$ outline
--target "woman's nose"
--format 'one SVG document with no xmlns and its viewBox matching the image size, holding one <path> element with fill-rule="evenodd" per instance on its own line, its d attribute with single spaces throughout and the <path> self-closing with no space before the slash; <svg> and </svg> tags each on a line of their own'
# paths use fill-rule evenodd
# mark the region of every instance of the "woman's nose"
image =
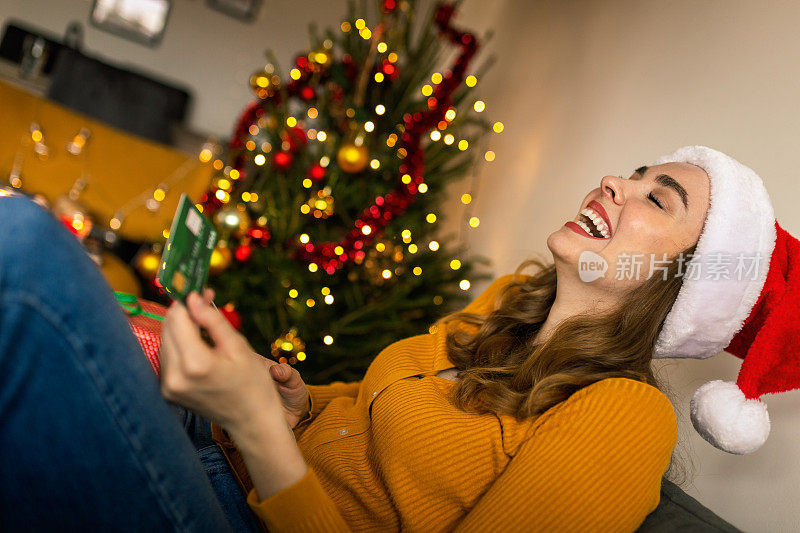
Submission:
<svg viewBox="0 0 800 533">
<path fill-rule="evenodd" d="M 606 175 L 601 180 L 601 189 L 603 196 L 609 199 L 615 203 L 620 204 L 624 202 L 624 197 L 623 188 L 621 184 L 621 180 L 618 176 Z"/>
</svg>

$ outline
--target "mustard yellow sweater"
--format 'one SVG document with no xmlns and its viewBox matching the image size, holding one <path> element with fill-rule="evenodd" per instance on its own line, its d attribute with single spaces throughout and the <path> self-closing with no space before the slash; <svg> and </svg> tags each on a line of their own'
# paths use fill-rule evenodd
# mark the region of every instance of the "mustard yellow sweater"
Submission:
<svg viewBox="0 0 800 533">
<path fill-rule="evenodd" d="M 452 367 L 444 350 L 445 327 L 434 333 L 415 336 L 393 343 L 378 354 L 360 382 L 308 386 L 311 398 L 310 415 L 293 430 L 309 469 L 303 479 L 263 500 L 251 489 L 246 502 L 272 532 L 405 531 L 433 532 L 442 531 L 634 531 L 659 504 L 661 479 L 667 467 L 677 438 L 676 418 L 669 399 L 654 387 L 631 379 L 611 378 L 587 386 L 534 421 L 517 422 L 512 416 L 478 415 L 455 409 L 444 397 L 454 382 L 435 375 L 438 371 Z M 492 310 L 497 289 L 511 280 L 511 274 L 499 278 L 465 309 L 470 312 L 487 313 Z"/>
</svg>

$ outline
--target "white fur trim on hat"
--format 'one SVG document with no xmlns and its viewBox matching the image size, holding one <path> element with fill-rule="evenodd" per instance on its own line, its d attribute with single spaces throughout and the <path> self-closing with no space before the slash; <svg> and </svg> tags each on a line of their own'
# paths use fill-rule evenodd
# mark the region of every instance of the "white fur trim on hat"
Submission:
<svg viewBox="0 0 800 533">
<path fill-rule="evenodd" d="M 696 390 L 691 401 L 691 420 L 697 432 L 706 440 L 717 448 L 730 453 L 743 455 L 755 451 L 766 441 L 770 431 L 770 422 L 766 404 L 758 399 L 747 399 L 736 383 L 716 380 L 704 384 Z"/>
<path fill-rule="evenodd" d="M 665 320 L 655 348 L 654 358 L 706 358 L 721 352 L 741 328 L 757 300 L 764 285 L 776 239 L 775 221 L 772 203 L 760 177 L 751 169 L 719 151 L 703 146 L 685 146 L 672 153 L 658 158 L 654 165 L 672 162 L 686 162 L 703 168 L 710 178 L 710 202 L 704 227 L 697 244 L 694 257 L 684 265 L 687 274 L 675 302 Z M 707 272 L 711 263 L 719 263 L 718 251 L 723 253 L 722 259 L 728 258 L 728 279 Z M 758 257 L 757 274 L 753 275 L 753 271 L 739 275 L 734 272 L 740 253 L 746 270 Z M 700 270 L 692 275 L 688 268 L 699 263 Z"/>
</svg>

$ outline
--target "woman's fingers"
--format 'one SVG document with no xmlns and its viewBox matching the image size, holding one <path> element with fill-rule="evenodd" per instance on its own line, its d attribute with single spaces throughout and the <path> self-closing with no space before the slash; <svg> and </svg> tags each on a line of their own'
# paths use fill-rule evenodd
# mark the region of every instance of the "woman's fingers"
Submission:
<svg viewBox="0 0 800 533">
<path fill-rule="evenodd" d="M 159 355 L 160 367 L 160 388 L 162 396 L 169 401 L 175 402 L 179 399 L 178 395 L 180 390 L 184 387 L 183 372 L 184 363 L 179 342 L 175 339 L 171 325 L 173 323 L 165 321 L 162 331 Z"/>
<path fill-rule="evenodd" d="M 289 374 L 283 366 L 283 365 L 275 363 L 277 364 L 270 366 L 270 372 L 273 377 L 278 380 L 282 381 L 286 380 L 289 376 Z"/>
<path fill-rule="evenodd" d="M 270 371 L 274 377 L 280 381 L 283 386 L 290 388 L 298 386 L 302 383 L 302 379 L 300 376 L 299 372 L 294 369 L 289 365 L 285 363 L 280 364 L 270 367 Z"/>
<path fill-rule="evenodd" d="M 215 296 L 215 292 L 213 289 L 205 287 L 203 293 L 203 298 L 206 303 L 210 305 L 213 301 Z"/>
<path fill-rule="evenodd" d="M 230 323 L 219 311 L 203 301 L 199 294 L 192 292 L 187 297 L 187 303 L 191 317 L 198 324 L 206 329 L 210 334 L 213 339 L 216 346 L 224 346 L 233 349 L 238 348 L 238 338 L 239 334 Z"/>
<path fill-rule="evenodd" d="M 161 339 L 159 355 L 160 367 L 160 376 L 162 384 L 162 391 L 166 388 L 165 383 L 167 379 L 173 377 L 173 371 L 178 364 L 179 366 L 179 356 L 178 349 L 174 341 L 170 335 L 166 335 L 166 330 Z"/>
<path fill-rule="evenodd" d="M 198 326 L 192 319 L 186 307 L 178 302 L 174 302 L 169 308 L 164 321 L 165 329 L 169 330 L 165 333 L 172 334 L 174 338 L 184 349 L 188 348 L 187 343 L 202 342 Z"/>
<path fill-rule="evenodd" d="M 189 377 L 203 377 L 210 371 L 213 364 L 209 348 L 201 338 L 199 328 L 183 305 L 176 303 L 169 311 L 162 332 L 162 341 L 167 340 L 174 348 L 173 352 L 179 354 L 175 359 L 173 367 Z"/>
<path fill-rule="evenodd" d="M 172 368 L 177 362 L 180 356 L 175 345 L 171 334 L 170 323 L 165 322 L 162 328 L 159 352 L 159 358 L 162 377 L 166 368 Z"/>
</svg>

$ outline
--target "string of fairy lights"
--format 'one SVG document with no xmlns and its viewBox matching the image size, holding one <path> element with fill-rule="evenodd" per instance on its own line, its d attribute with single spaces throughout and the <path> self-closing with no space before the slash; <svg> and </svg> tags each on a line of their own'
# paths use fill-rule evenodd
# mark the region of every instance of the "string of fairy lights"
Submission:
<svg viewBox="0 0 800 533">
<path fill-rule="evenodd" d="M 290 168 L 293 155 L 292 144 L 319 143 L 323 153 L 310 168 L 307 176 L 301 178 L 302 188 L 310 190 L 310 197 L 298 207 L 302 214 L 324 220 L 333 213 L 335 201 L 328 186 L 313 190 L 325 176 L 333 158 L 344 172 L 359 172 L 368 167 L 377 172 L 384 164 L 379 157 L 371 157 L 365 145 L 369 135 L 376 134 L 376 121 L 387 112 L 386 105 L 378 102 L 371 111 L 375 115 L 354 126 L 352 132 L 336 150 L 330 145 L 332 138 L 325 130 L 314 127 L 313 123 L 320 111 L 310 102 L 305 109 L 285 119 L 286 135 L 279 148 L 268 141 L 260 142 L 256 137 L 263 128 L 275 128 L 274 116 L 257 116 L 255 106 L 243 114 L 237 131 L 241 134 L 240 144 L 257 167 L 270 163 L 280 170 Z M 435 238 L 425 243 L 415 242 L 409 227 L 399 231 L 404 246 L 379 238 L 372 247 L 364 245 L 366 238 L 377 232 L 372 224 L 356 221 L 357 237 L 349 250 L 341 243 L 330 243 L 332 259 L 350 259 L 356 264 L 377 259 L 382 255 L 402 264 L 394 268 L 386 266 L 374 269 L 377 278 L 387 280 L 403 271 L 403 253 L 417 254 L 423 246 L 434 252 L 441 247 Z M 239 164 L 223 167 L 221 161 L 215 164 L 224 169 L 213 190 L 197 205 L 198 209 L 220 209 L 231 228 L 242 226 L 241 209 L 235 211 L 228 206 L 238 200 L 231 196 L 235 183 L 248 177 L 241 158 Z M 340 30 L 346 33 L 355 29 L 364 40 L 372 40 L 374 50 L 386 56 L 377 61 L 381 68 L 372 76 L 375 83 L 383 83 L 396 74 L 397 53 L 390 51 L 388 43 L 376 39 L 380 33 L 367 28 L 364 18 L 353 22 L 341 22 Z M 467 139 L 459 139 L 447 129 L 456 118 L 457 110 L 451 106 L 445 112 L 434 128 L 426 133 L 430 140 L 461 151 L 473 150 Z M 329 287 L 324 285 L 312 294 L 303 295 L 288 279 L 281 282 L 287 291 L 286 305 L 313 308 L 320 301 L 330 305 L 336 300 Z M 320 48 L 297 60 L 297 67 L 290 69 L 289 76 L 293 81 L 302 81 L 306 71 L 323 68 L 331 62 L 331 42 L 327 39 Z M 270 63 L 265 69 L 251 75 L 251 88 L 262 99 L 272 96 L 281 82 Z M 295 327 L 273 343 L 273 354 L 293 353 L 297 356 L 288 359 L 289 363 L 306 358 Z M 307 252 L 307 271 L 314 273 L 321 268 L 329 273 L 335 272 L 335 264 L 324 264 L 311 254 L 315 244 L 309 233 L 301 233 L 295 237 L 299 248 Z M 476 195 L 477 173 L 473 170 L 472 187 L 461 195 L 460 202 L 465 206 L 463 226 L 472 229 L 479 227 L 481 220 L 470 212 Z M 448 78 L 448 73 L 436 72 L 417 89 L 427 100 L 429 109 L 437 107 L 437 89 Z M 409 153 L 400 141 L 408 128 L 406 123 L 397 125 L 398 132 L 386 135 L 385 143 L 402 161 Z M 409 171 L 401 175 L 402 184 L 424 195 L 429 189 L 420 176 Z M 481 157 L 475 159 L 475 167 L 481 161 L 492 162 L 497 158 L 494 151 L 481 148 Z M 259 202 L 258 192 L 252 190 L 241 193 L 241 202 Z M 470 88 L 477 86 L 478 76 L 471 74 L 463 78 L 463 83 Z M 486 111 L 484 100 L 475 100 L 470 107 L 478 114 Z M 498 134 L 503 132 L 504 124 L 498 121 L 491 124 L 491 131 Z M 439 218 L 435 212 L 425 214 L 426 223 L 436 224 Z M 453 271 L 461 268 L 461 260 L 453 257 L 448 264 Z M 357 113 L 354 108 L 347 108 L 343 112 L 352 122 Z M 381 197 L 369 210 L 378 219 Z M 411 274 L 419 277 L 423 273 L 420 265 L 409 268 Z M 462 279 L 458 286 L 465 291 L 470 288 L 469 279 Z M 333 336 L 323 331 L 323 343 L 333 344 Z M 303 139 L 292 139 L 292 132 L 303 134 Z M 442 303 L 442 296 L 436 296 L 433 301 L 438 305 Z M 305 131 L 298 126 L 310 126 Z"/>
<path fill-rule="evenodd" d="M 94 218 L 80 201 L 80 196 L 87 187 L 95 188 L 108 201 L 115 197 L 102 184 L 102 180 L 94 179 L 89 170 L 88 154 L 92 132 L 88 127 L 82 127 L 65 145 L 65 152 L 83 163 L 81 171 L 67 193 L 55 198 L 51 204 L 42 193 L 32 194 L 33 199 L 42 206 L 53 210 L 54 214 L 83 242 L 95 225 Z M 167 177 L 155 186 L 149 186 L 116 209 L 108 222 L 103 238 L 107 245 L 113 245 L 117 239 L 117 233 L 127 215 L 132 211 L 143 206 L 153 213 L 159 211 L 168 191 L 177 185 L 195 169 L 199 163 L 194 157 L 189 157 Z M 8 190 L 25 191 L 22 168 L 26 152 L 32 148 L 35 161 L 45 165 L 50 159 L 55 149 L 46 140 L 43 126 L 37 121 L 32 121 L 29 127 L 29 133 L 22 136 L 8 179 Z M 201 162 L 210 159 L 205 156 L 213 150 L 220 151 L 219 147 L 209 139 L 203 146 L 200 156 Z M 41 115 L 37 105 L 36 114 Z"/>
</svg>

